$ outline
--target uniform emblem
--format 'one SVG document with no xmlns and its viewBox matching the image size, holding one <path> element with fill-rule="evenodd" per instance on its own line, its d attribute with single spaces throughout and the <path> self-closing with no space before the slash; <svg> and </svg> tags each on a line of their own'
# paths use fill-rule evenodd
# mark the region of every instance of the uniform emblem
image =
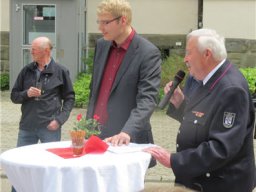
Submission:
<svg viewBox="0 0 256 192">
<path fill-rule="evenodd" d="M 235 113 L 225 112 L 224 111 L 223 122 L 223 126 L 226 128 L 231 128 L 233 126 L 236 114 Z"/>
<path fill-rule="evenodd" d="M 203 112 L 193 111 L 192 112 L 196 117 L 200 117 L 200 118 L 204 116 L 204 113 Z"/>
</svg>

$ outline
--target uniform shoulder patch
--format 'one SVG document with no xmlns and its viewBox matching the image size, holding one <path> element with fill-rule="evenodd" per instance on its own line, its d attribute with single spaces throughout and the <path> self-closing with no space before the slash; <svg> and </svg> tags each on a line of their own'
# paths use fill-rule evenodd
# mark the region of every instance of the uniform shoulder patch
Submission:
<svg viewBox="0 0 256 192">
<path fill-rule="evenodd" d="M 236 114 L 234 113 L 228 112 L 224 112 L 223 121 L 223 126 L 226 128 L 231 128 L 233 126 L 235 119 Z"/>
</svg>

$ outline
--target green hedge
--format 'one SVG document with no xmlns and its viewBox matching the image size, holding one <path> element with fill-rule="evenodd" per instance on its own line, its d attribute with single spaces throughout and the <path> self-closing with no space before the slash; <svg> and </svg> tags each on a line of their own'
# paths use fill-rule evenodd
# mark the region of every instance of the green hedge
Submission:
<svg viewBox="0 0 256 192">
<path fill-rule="evenodd" d="M 240 68 L 240 70 L 246 79 L 248 83 L 249 87 L 251 93 L 254 94 L 256 91 L 256 67 L 252 68 Z"/>
<path fill-rule="evenodd" d="M 175 75 L 179 70 L 183 70 L 186 74 L 186 75 L 185 79 L 188 75 L 188 71 L 183 61 L 182 57 L 177 55 L 173 55 L 173 56 L 167 58 L 163 60 L 162 66 L 161 81 L 160 90 L 158 98 L 159 101 L 162 98 L 164 94 L 163 89 L 166 83 L 173 79 Z M 92 52 L 90 52 L 89 57 L 89 59 L 85 60 L 87 63 L 89 67 L 87 67 L 87 73 L 81 73 L 78 77 L 74 84 L 74 88 L 76 95 L 76 99 L 75 106 L 78 107 L 86 107 L 88 103 L 89 93 L 89 87 L 91 76 L 92 60 L 93 56 Z M 240 70 L 248 81 L 249 88 L 251 93 L 255 93 L 256 87 L 255 85 L 256 81 L 256 68 L 240 68 Z M 181 87 L 183 87 L 185 82 L 185 80 L 181 83 Z"/>
<path fill-rule="evenodd" d="M 1 91 L 8 90 L 9 90 L 9 73 L 2 73 L 1 72 L 0 77 Z"/>
<path fill-rule="evenodd" d="M 81 73 L 78 77 L 74 83 L 75 99 L 75 107 L 86 107 L 88 105 L 89 95 L 89 87 L 91 78 L 91 74 L 85 73 Z"/>
</svg>

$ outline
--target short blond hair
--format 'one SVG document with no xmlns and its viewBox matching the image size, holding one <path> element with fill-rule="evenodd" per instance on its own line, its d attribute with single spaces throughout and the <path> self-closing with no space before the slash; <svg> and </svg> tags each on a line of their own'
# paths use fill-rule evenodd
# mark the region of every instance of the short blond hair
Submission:
<svg viewBox="0 0 256 192">
<path fill-rule="evenodd" d="M 132 12 L 130 4 L 127 0 L 103 0 L 98 6 L 97 10 L 97 14 L 100 15 L 106 13 L 110 13 L 112 16 L 117 17 L 121 16 L 125 16 L 127 20 L 127 24 L 131 24 L 132 18 Z"/>
</svg>

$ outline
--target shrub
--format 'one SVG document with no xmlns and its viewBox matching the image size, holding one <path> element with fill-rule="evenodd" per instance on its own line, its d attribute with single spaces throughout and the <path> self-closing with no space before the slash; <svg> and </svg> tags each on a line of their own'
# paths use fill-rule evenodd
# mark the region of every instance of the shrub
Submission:
<svg viewBox="0 0 256 192">
<path fill-rule="evenodd" d="M 92 74 L 93 66 L 94 51 L 94 49 L 89 49 L 87 58 L 84 58 L 82 59 L 85 65 L 86 71 L 86 73 Z"/>
<path fill-rule="evenodd" d="M 240 70 L 246 79 L 248 83 L 250 92 L 252 93 L 250 94 L 254 94 L 256 91 L 256 70 L 255 66 L 254 68 L 247 67 L 249 68 L 240 68 Z"/>
<path fill-rule="evenodd" d="M 93 50 L 90 50 L 87 59 L 83 59 L 86 65 L 86 73 L 81 73 L 78 77 L 74 84 L 74 89 L 76 94 L 75 107 L 85 107 L 88 105 L 89 93 L 90 92 L 89 87 L 90 82 L 93 63 Z M 164 90 L 163 92 L 164 87 L 169 81 L 174 79 L 174 77 L 179 70 L 183 70 L 186 74 L 185 80 L 188 75 L 188 71 L 186 66 L 183 61 L 183 57 L 177 55 L 173 55 L 163 60 L 161 67 L 162 67 L 161 74 L 161 81 L 159 94 L 158 99 L 159 101 L 164 95 Z M 256 84 L 256 68 L 240 68 L 240 70 L 243 74 L 248 82 L 250 91 L 251 93 L 255 93 L 256 87 L 255 82 Z M 185 83 L 186 80 L 182 81 L 181 83 L 181 87 L 183 87 Z M 2 87 L 2 80 L 1 81 L 1 89 Z M 1 78 L 2 79 L 2 75 Z"/>
<path fill-rule="evenodd" d="M 188 76 L 188 72 L 187 68 L 184 63 L 182 57 L 177 55 L 176 55 L 169 57 L 163 61 L 162 66 L 161 82 L 160 93 L 160 99 L 163 95 L 163 89 L 166 83 L 168 83 L 171 79 L 172 81 L 174 77 L 177 72 L 177 71 L 182 70 L 187 73 L 186 77 Z M 240 68 L 240 70 L 246 79 L 248 83 L 250 92 L 255 94 L 256 90 L 256 68 L 249 67 L 247 68 Z M 181 87 L 184 86 L 185 80 L 181 83 Z"/>
<path fill-rule="evenodd" d="M 89 93 L 89 85 L 91 77 L 93 62 L 93 58 L 94 54 L 93 50 L 90 50 L 88 54 L 88 58 L 83 60 L 85 61 L 86 67 L 86 73 L 81 73 L 78 77 L 74 84 L 74 89 L 76 94 L 75 107 L 86 107 L 88 103 Z M 162 64 L 161 81 L 160 90 L 158 98 L 160 100 L 163 96 L 164 94 L 163 89 L 166 83 L 173 79 L 175 75 L 179 70 L 184 70 L 187 74 L 187 69 L 183 61 L 183 57 L 176 55 L 169 57 L 166 58 L 168 59 L 164 59 Z M 182 86 L 183 86 L 185 81 L 183 81 L 181 85 Z"/>
<path fill-rule="evenodd" d="M 186 75 L 185 79 L 188 75 L 188 71 L 186 66 L 183 61 L 183 57 L 177 55 L 173 55 L 169 57 L 166 58 L 168 59 L 164 59 L 161 68 L 162 66 L 161 73 L 161 82 L 160 86 L 159 99 L 160 99 L 163 97 L 164 93 L 163 89 L 165 86 L 169 81 L 174 79 L 174 77 L 179 70 L 183 70 L 186 74 Z M 181 86 L 182 88 L 184 85 L 185 81 L 186 80 L 182 81 Z"/>
<path fill-rule="evenodd" d="M 75 99 L 75 107 L 87 107 L 89 100 L 90 89 L 89 88 L 91 77 L 93 66 L 94 49 L 89 49 L 87 58 L 83 58 L 83 61 L 85 65 L 86 71 L 79 74 L 77 78 L 74 83 Z"/>
<path fill-rule="evenodd" d="M 5 90 L 9 90 L 9 73 L 2 73 L 1 72 L 0 77 L 1 91 Z"/>
<path fill-rule="evenodd" d="M 91 74 L 85 73 L 80 73 L 78 77 L 74 84 L 75 98 L 75 107 L 86 107 L 88 104 L 90 90 L 89 89 L 90 82 L 91 78 Z"/>
</svg>

